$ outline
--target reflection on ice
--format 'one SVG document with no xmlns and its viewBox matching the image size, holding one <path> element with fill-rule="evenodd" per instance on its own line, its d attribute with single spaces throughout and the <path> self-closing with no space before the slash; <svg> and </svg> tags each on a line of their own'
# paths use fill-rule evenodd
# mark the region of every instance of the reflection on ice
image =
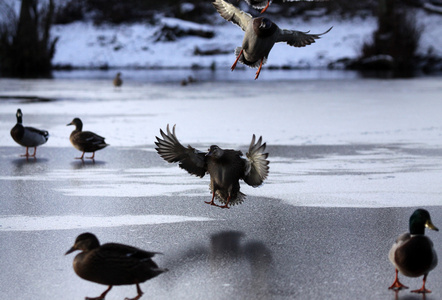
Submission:
<svg viewBox="0 0 442 300">
<path fill-rule="evenodd" d="M 236 285 L 247 291 L 245 293 L 249 298 L 260 299 L 269 299 L 271 293 L 270 288 L 274 275 L 272 251 L 268 248 L 264 242 L 255 240 L 249 240 L 244 232 L 228 230 L 214 233 L 207 238 L 210 244 L 206 245 L 192 244 L 191 241 L 185 250 L 174 256 L 170 254 L 166 257 L 165 265 L 169 268 L 173 281 L 168 289 L 180 289 L 182 293 L 187 294 L 182 290 L 198 285 L 203 294 L 205 289 L 209 289 L 211 295 L 227 295 L 234 291 Z M 192 274 L 192 276 L 186 276 L 186 274 Z M 232 299 L 237 298 L 233 294 Z M 217 293 L 215 290 L 222 289 Z"/>
</svg>

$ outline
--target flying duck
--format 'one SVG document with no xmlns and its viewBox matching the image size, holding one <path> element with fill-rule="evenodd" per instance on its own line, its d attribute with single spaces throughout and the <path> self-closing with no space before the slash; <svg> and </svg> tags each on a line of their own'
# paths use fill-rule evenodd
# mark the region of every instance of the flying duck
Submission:
<svg viewBox="0 0 442 300">
<path fill-rule="evenodd" d="M 315 39 L 319 39 L 321 35 L 328 33 L 333 27 L 322 33 L 318 34 L 308 34 L 308 32 L 304 32 L 292 30 L 281 29 L 269 19 L 264 17 L 258 17 L 254 18 L 249 14 L 243 11 L 231 4 L 223 0 L 215 0 L 213 4 L 217 11 L 224 19 L 237 25 L 245 32 L 242 44 L 242 46 L 235 49 L 236 59 L 231 68 L 232 72 L 235 68 L 238 61 L 252 68 L 258 68 L 255 77 L 255 81 L 259 76 L 262 66 L 266 63 L 268 56 L 275 43 L 284 42 L 291 46 L 298 47 L 302 47 L 314 43 Z"/>
<path fill-rule="evenodd" d="M 425 234 L 425 227 L 437 231 L 439 230 L 432 222 L 428 211 L 423 209 L 417 209 L 411 216 L 409 222 L 409 233 L 405 233 L 399 236 L 389 252 L 389 259 L 395 268 L 396 275 L 393 284 L 388 288 L 397 290 L 408 287 L 400 282 L 398 278 L 398 271 L 404 275 L 410 277 L 418 277 L 423 275 L 423 284 L 421 288 L 411 292 L 420 293 L 432 293 L 425 286 L 428 273 L 436 267 L 438 261 L 436 252 L 433 248 L 433 243 Z"/>
<path fill-rule="evenodd" d="M 137 296 L 128 300 L 138 300 L 143 294 L 140 288 L 139 284 L 155 277 L 169 270 L 160 268 L 151 258 L 160 252 L 149 252 L 127 245 L 115 243 L 108 243 L 101 245 L 95 235 L 91 233 L 83 233 L 76 238 L 75 243 L 65 254 L 66 255 L 78 250 L 82 251 L 74 257 L 73 267 L 76 274 L 83 279 L 108 286 L 108 288 L 98 297 L 85 299 L 105 299 L 106 295 L 114 285 L 130 285 L 135 284 L 137 289 Z"/>
<path fill-rule="evenodd" d="M 207 172 L 210 176 L 210 189 L 212 192 L 212 198 L 210 202 L 205 203 L 223 208 L 229 208 L 229 205 L 235 205 L 243 202 L 245 195 L 240 192 L 240 187 L 239 180 L 242 179 L 249 185 L 255 187 L 260 186 L 267 177 L 269 168 L 268 153 L 264 153 L 266 147 L 266 143 L 262 143 L 262 136 L 256 141 L 255 135 L 253 135 L 246 158 L 242 157 L 242 152 L 237 150 L 223 149 L 216 145 L 211 145 L 207 152 L 200 151 L 190 146 L 186 148 L 178 141 L 175 132 L 175 124 L 171 133 L 169 129 L 169 125 L 167 125 L 167 134 L 160 129 L 161 138 L 157 137 L 156 150 L 161 157 L 169 163 L 178 162 L 179 167 L 194 175 L 198 176 L 202 178 Z M 225 205 L 222 206 L 218 205 L 214 203 L 215 198 Z"/>
<path fill-rule="evenodd" d="M 85 152 L 93 152 L 92 157 L 85 157 L 90 159 L 94 159 L 95 152 L 104 148 L 109 145 L 105 142 L 105 138 L 98 135 L 92 132 L 88 131 L 82 131 L 83 123 L 79 118 L 74 118 L 71 123 L 67 124 L 67 126 L 71 125 L 75 125 L 75 129 L 70 135 L 70 141 L 75 148 L 83 152 L 82 156 L 76 159 L 83 159 Z"/>
<path fill-rule="evenodd" d="M 26 147 L 26 153 L 21 156 L 30 157 L 36 157 L 36 151 L 37 147 L 46 143 L 49 137 L 48 131 L 42 130 L 37 129 L 32 127 L 24 127 L 22 124 L 22 119 L 23 115 L 21 109 L 18 109 L 16 113 L 17 122 L 15 126 L 11 129 L 10 133 L 15 142 L 22 146 Z M 34 153 L 31 155 L 28 151 L 28 147 L 34 147 Z"/>
</svg>

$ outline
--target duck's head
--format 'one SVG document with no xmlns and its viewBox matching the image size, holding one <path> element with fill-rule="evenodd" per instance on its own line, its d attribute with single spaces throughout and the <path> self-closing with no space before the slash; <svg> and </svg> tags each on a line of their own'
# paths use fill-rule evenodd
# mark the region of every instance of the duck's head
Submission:
<svg viewBox="0 0 442 300">
<path fill-rule="evenodd" d="M 74 118 L 71 122 L 66 125 L 67 126 L 71 125 L 75 125 L 76 129 L 81 131 L 82 129 L 82 125 L 83 127 L 82 121 L 78 118 Z"/>
<path fill-rule="evenodd" d="M 17 121 L 17 123 L 22 123 L 22 119 L 23 115 L 21 109 L 17 109 L 16 115 Z"/>
<path fill-rule="evenodd" d="M 259 37 L 264 38 L 272 35 L 277 29 L 278 28 L 276 24 L 271 21 L 270 19 L 263 17 L 258 17 L 260 18 L 255 18 L 253 21 L 253 27 L 254 31 Z"/>
<path fill-rule="evenodd" d="M 80 234 L 76 239 L 74 245 L 64 254 L 66 255 L 71 253 L 77 250 L 85 251 L 89 251 L 99 247 L 101 245 L 100 244 L 97 238 L 94 234 L 86 232 L 87 233 Z"/>
<path fill-rule="evenodd" d="M 217 159 L 221 158 L 224 153 L 224 151 L 216 145 L 212 145 L 208 150 L 208 153 L 206 155 Z"/>
<path fill-rule="evenodd" d="M 424 234 L 425 230 L 425 228 L 428 228 L 432 230 L 439 231 L 439 229 L 432 223 L 430 215 L 428 211 L 424 209 L 416 209 L 410 218 L 409 223 L 410 234 Z"/>
</svg>

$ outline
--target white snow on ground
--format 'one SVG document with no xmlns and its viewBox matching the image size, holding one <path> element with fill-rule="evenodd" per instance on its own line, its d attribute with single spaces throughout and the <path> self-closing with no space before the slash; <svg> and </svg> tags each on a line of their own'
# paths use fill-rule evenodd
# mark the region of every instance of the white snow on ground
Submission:
<svg viewBox="0 0 442 300">
<path fill-rule="evenodd" d="M 235 48 L 241 45 L 244 34 L 241 29 L 217 16 L 220 20 L 218 24 L 214 26 L 197 24 L 177 19 L 165 18 L 157 25 L 151 25 L 147 23 L 127 24 L 117 26 L 109 25 L 95 26 L 91 23 L 85 22 L 78 22 L 66 25 L 53 26 L 52 35 L 59 37 L 53 64 L 58 65 L 71 65 L 77 67 L 97 67 L 106 65 L 110 67 L 122 68 L 126 67 L 137 68 L 169 67 L 188 68 L 193 66 L 210 67 L 213 63 L 219 68 L 227 68 L 231 66 L 235 58 L 233 53 Z M 331 31 L 313 44 L 303 48 L 290 47 L 284 43 L 276 44 L 269 55 L 268 66 L 287 66 L 303 68 L 325 68 L 329 63 L 342 58 L 356 58 L 360 53 L 360 49 L 363 43 L 370 40 L 373 32 L 377 26 L 377 20 L 373 17 L 362 18 L 358 17 L 344 19 L 338 16 L 327 16 L 305 20 L 301 18 L 275 20 L 279 27 L 315 33 L 321 33 L 333 26 Z M 422 37 L 419 52 L 425 54 L 429 52 L 442 56 L 442 18 L 438 15 L 419 10 L 416 13 L 416 21 L 425 28 Z M 155 34 L 164 23 L 177 25 L 183 28 L 189 28 L 214 29 L 215 37 L 211 39 L 189 36 L 180 38 L 175 42 L 155 41 Z M 193 55 L 197 47 L 201 49 L 218 47 L 230 53 L 208 56 Z"/>
</svg>

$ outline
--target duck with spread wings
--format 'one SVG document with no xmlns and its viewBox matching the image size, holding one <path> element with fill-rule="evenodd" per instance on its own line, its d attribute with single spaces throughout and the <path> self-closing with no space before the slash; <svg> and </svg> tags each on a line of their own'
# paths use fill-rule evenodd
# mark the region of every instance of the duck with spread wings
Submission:
<svg viewBox="0 0 442 300">
<path fill-rule="evenodd" d="M 269 54 L 275 43 L 284 42 L 291 46 L 298 47 L 304 47 L 313 43 L 323 35 L 329 32 L 333 27 L 320 34 L 309 34 L 309 32 L 304 32 L 293 30 L 282 29 L 269 19 L 265 17 L 258 17 L 254 18 L 249 14 L 241 10 L 230 3 L 223 0 L 215 0 L 213 4 L 217 11 L 225 20 L 229 21 L 238 26 L 245 32 L 241 48 L 237 47 L 235 51 L 236 59 L 231 68 L 232 72 L 235 68 L 238 61 L 252 68 L 258 68 L 255 77 L 256 80 L 260 73 L 262 67 L 266 62 Z"/>
<path fill-rule="evenodd" d="M 235 205 L 243 202 L 245 195 L 240 192 L 240 187 L 239 180 L 241 179 L 249 185 L 255 187 L 259 187 L 268 176 L 269 168 L 268 153 L 264 153 L 266 147 L 266 143 L 262 143 L 262 136 L 257 141 L 254 134 L 245 159 L 241 151 L 229 149 L 223 149 L 216 145 L 211 145 L 207 152 L 200 151 L 190 146 L 184 147 L 178 140 L 175 133 L 175 125 L 171 132 L 168 124 L 166 133 L 160 129 L 161 138 L 157 137 L 156 148 L 159 155 L 165 160 L 170 163 L 178 162 L 181 168 L 196 176 L 203 177 L 207 172 L 210 176 L 210 189 L 212 192 L 212 200 L 205 203 L 223 208 L 229 208 L 229 205 Z M 219 205 L 215 204 L 215 198 L 224 205 Z"/>
</svg>

